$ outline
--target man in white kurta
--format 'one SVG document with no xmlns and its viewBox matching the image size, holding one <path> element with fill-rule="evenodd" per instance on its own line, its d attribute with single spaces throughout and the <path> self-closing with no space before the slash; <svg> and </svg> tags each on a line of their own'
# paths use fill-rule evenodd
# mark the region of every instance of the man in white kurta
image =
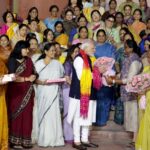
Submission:
<svg viewBox="0 0 150 150">
<path fill-rule="evenodd" d="M 87 118 L 85 118 L 81 117 L 80 112 L 80 89 L 80 81 L 83 69 L 84 62 L 83 59 L 80 54 L 75 58 L 75 59 L 73 63 L 73 69 L 72 82 L 70 90 L 70 100 L 68 114 L 67 119 L 70 124 L 73 122 L 73 126 L 74 142 L 73 147 L 80 150 L 86 150 L 88 146 L 89 147 L 96 147 L 98 146 L 94 144 L 89 142 L 88 138 L 89 134 L 89 126 L 91 126 L 93 121 L 94 123 L 96 119 L 96 103 L 95 99 L 91 99 L 92 97 L 91 95 L 90 98 L 88 110 L 88 114 Z M 95 51 L 95 47 L 93 42 L 91 40 L 87 40 L 86 42 L 81 45 L 81 49 L 85 50 L 84 51 L 89 57 L 93 55 Z"/>
</svg>

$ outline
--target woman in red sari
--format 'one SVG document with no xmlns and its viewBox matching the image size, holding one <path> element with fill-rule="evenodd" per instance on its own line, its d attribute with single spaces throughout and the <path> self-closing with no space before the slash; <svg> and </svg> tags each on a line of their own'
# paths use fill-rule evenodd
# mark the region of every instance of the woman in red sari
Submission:
<svg viewBox="0 0 150 150">
<path fill-rule="evenodd" d="M 34 71 L 33 63 L 32 63 L 31 59 L 27 57 L 29 51 L 28 50 L 29 44 L 25 41 L 19 41 L 15 46 L 15 47 L 9 58 L 8 63 L 8 67 L 9 73 L 15 73 L 16 77 L 16 81 L 9 84 L 8 87 L 7 93 L 8 107 L 9 129 L 9 137 L 10 147 L 17 148 L 32 148 L 31 141 L 32 121 L 33 102 L 34 96 L 33 82 L 36 78 Z"/>
</svg>

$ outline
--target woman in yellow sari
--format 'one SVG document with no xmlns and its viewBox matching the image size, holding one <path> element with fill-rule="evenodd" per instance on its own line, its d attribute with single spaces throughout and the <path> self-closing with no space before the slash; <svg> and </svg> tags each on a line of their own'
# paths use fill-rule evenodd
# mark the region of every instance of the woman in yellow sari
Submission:
<svg viewBox="0 0 150 150">
<path fill-rule="evenodd" d="M 4 26 L 3 24 L 0 30 L 0 35 L 4 34 L 8 35 L 9 39 L 11 39 L 15 33 L 18 27 L 18 25 L 19 24 L 15 23 L 13 14 L 11 13 L 13 12 L 7 11 L 3 14 L 3 21 L 5 22 Z"/>
<path fill-rule="evenodd" d="M 30 21 L 31 23 L 31 20 L 36 20 L 38 23 L 38 32 L 43 33 L 46 28 L 46 27 L 43 21 L 39 19 L 38 14 L 38 9 L 35 7 L 31 7 L 29 10 L 28 14 L 27 19 L 22 22 L 27 25 L 29 24 Z"/>
<path fill-rule="evenodd" d="M 91 12 L 94 10 L 98 10 L 99 11 L 101 15 L 103 15 L 105 11 L 104 7 L 100 6 L 100 0 L 92 0 L 93 4 L 93 6 L 92 7 L 88 7 L 83 9 L 83 13 L 87 19 L 89 23 L 90 22 L 92 21 L 91 18 Z"/>
<path fill-rule="evenodd" d="M 146 99 L 146 106 L 145 110 L 140 110 L 141 117 L 140 120 L 140 125 L 138 134 L 136 142 L 136 150 L 150 150 L 150 114 L 149 116 L 150 112 L 150 90 L 146 90 L 148 91 L 145 91 Z M 150 43 L 149 41 L 148 49 L 149 49 L 145 55 L 144 53 L 144 56 L 142 60 L 144 68 L 143 71 L 143 73 L 150 73 Z M 145 49 L 147 45 L 145 43 Z"/>
<path fill-rule="evenodd" d="M 64 30 L 63 23 L 61 21 L 57 21 L 55 24 L 55 30 L 54 34 L 55 38 L 54 40 L 58 43 L 55 44 L 56 50 L 55 58 L 57 59 L 63 64 L 65 60 L 66 56 L 65 57 L 66 53 L 63 51 L 68 48 L 69 37 L 68 36 Z M 61 50 L 60 48 L 61 46 Z"/>
<path fill-rule="evenodd" d="M 12 48 L 14 48 L 17 42 L 21 40 L 25 41 L 26 39 L 26 38 L 28 31 L 29 28 L 28 27 L 26 24 L 20 24 L 17 31 L 16 32 L 11 40 L 11 44 Z"/>
<path fill-rule="evenodd" d="M 6 87 L 2 81 L 2 76 L 7 73 L 7 69 L 4 62 L 1 59 L 0 61 L 0 69 L 1 67 L 0 72 L 0 150 L 8 150 L 8 129 L 7 114 L 6 103 L 5 99 L 5 95 Z"/>
</svg>

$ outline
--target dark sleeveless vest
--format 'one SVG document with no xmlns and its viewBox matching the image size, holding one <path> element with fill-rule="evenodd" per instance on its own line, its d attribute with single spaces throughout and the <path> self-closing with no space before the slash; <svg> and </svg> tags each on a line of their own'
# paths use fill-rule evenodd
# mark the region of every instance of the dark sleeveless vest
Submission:
<svg viewBox="0 0 150 150">
<path fill-rule="evenodd" d="M 72 74 L 72 80 L 71 84 L 70 89 L 69 97 L 74 98 L 80 100 L 80 81 L 77 76 L 76 70 L 75 69 L 73 65 Z M 91 91 L 90 100 L 96 100 L 96 89 L 93 88 L 93 83 L 92 81 Z M 90 69 L 92 70 L 92 64 L 90 59 L 88 56 L 88 60 L 90 65 Z M 81 54 L 80 54 L 75 57 L 81 57 L 82 58 Z"/>
</svg>

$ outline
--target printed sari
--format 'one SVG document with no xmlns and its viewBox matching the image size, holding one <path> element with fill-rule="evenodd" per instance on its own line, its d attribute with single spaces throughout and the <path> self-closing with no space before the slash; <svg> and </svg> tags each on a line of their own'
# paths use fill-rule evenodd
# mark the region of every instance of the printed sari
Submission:
<svg viewBox="0 0 150 150">
<path fill-rule="evenodd" d="M 9 28 L 5 23 L 0 30 L 0 35 L 4 34 L 8 35 L 9 39 L 13 39 L 12 38 L 15 33 L 17 29 L 18 25 L 17 23 L 13 23 Z"/>
<path fill-rule="evenodd" d="M 7 115 L 7 111 L 5 98 L 6 86 L 4 85 L 0 85 L 0 150 L 8 150 L 8 126 Z M 0 59 L 0 76 L 2 76 L 7 73 L 7 69 L 4 63 L 4 61 L 3 63 Z"/>
<path fill-rule="evenodd" d="M 32 116 L 34 97 L 34 91 L 33 86 L 31 82 L 13 82 L 8 85 L 7 95 L 8 103 L 9 123 L 9 140 L 10 144 L 15 145 L 21 145 L 25 147 L 30 147 L 31 145 L 31 141 L 32 121 Z M 14 59 L 10 59 L 8 63 L 10 73 L 14 73 L 19 76 L 23 77 L 27 77 L 34 73 L 33 70 L 33 64 L 30 58 L 28 58 L 22 63 L 20 63 Z M 16 68 L 14 72 L 12 70 L 13 67 Z"/>
</svg>

